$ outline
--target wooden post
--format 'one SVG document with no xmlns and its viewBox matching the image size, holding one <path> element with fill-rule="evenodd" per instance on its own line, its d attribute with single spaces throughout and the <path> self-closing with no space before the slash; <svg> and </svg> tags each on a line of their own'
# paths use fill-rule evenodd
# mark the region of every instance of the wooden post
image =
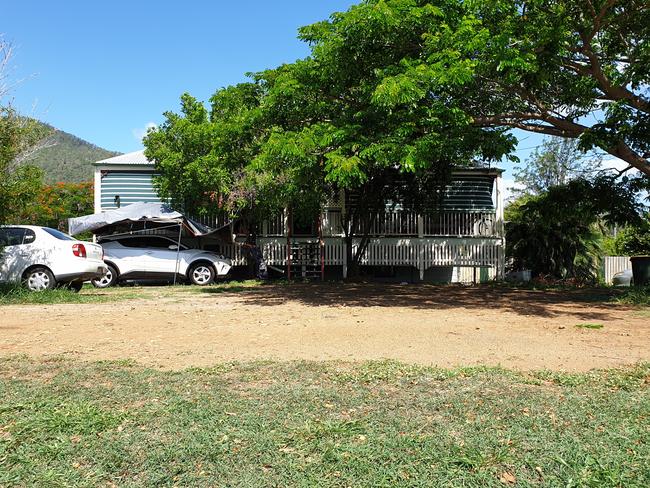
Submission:
<svg viewBox="0 0 650 488">
<path fill-rule="evenodd" d="M 285 226 L 285 230 L 287 235 L 287 243 L 286 247 L 287 251 L 287 261 L 286 259 L 287 267 L 287 275 L 289 282 L 291 279 L 291 229 L 292 223 L 291 221 L 292 217 L 290 208 L 288 208 L 286 212 Z"/>
<path fill-rule="evenodd" d="M 319 231 L 319 237 L 320 257 L 321 277 L 321 281 L 324 281 L 325 265 L 325 250 L 324 241 L 323 237 L 322 212 L 319 212 L 319 219 L 318 223 Z"/>
<path fill-rule="evenodd" d="M 420 282 L 424 280 L 425 268 L 425 245 L 421 240 L 418 246 L 418 265 L 420 278 Z"/>
<path fill-rule="evenodd" d="M 497 265 L 497 279 L 503 280 L 505 276 L 505 247 L 504 216 L 504 201 L 502 185 L 503 185 L 502 174 L 498 173 L 495 179 L 495 186 L 496 226 L 496 230 L 501 242 L 501 245 L 498 252 Z"/>
</svg>

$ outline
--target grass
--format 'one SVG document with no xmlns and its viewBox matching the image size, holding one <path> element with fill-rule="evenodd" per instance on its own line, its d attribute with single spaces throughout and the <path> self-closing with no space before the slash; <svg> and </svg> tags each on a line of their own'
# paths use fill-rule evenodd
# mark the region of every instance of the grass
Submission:
<svg viewBox="0 0 650 488">
<path fill-rule="evenodd" d="M 184 293 L 233 293 L 252 289 L 262 285 L 264 283 L 254 280 L 245 281 L 229 281 L 203 287 L 182 285 L 170 286 L 133 286 L 115 287 L 107 289 L 96 289 L 89 285 L 85 285 L 81 292 L 77 293 L 64 288 L 60 288 L 38 292 L 31 292 L 23 287 L 16 285 L 0 285 L 0 305 L 35 304 L 100 303 L 139 298 L 157 298 L 173 296 L 179 292 Z"/>
<path fill-rule="evenodd" d="M 625 369 L 576 374 L 541 372 L 526 374 L 484 367 L 447 370 L 407 365 L 389 361 L 347 364 L 305 362 L 221 364 L 212 368 L 167 372 L 142 368 L 130 362 L 79 363 L 61 359 L 42 361 L 18 357 L 0 360 L 0 486 L 413 486 L 501 486 L 514 483 L 518 486 L 650 486 L 650 364 Z"/>
<path fill-rule="evenodd" d="M 577 329 L 578 328 L 591 329 L 601 329 L 605 326 L 603 324 L 595 323 L 583 323 L 579 324 L 576 324 Z"/>
<path fill-rule="evenodd" d="M 265 282 L 258 280 L 250 280 L 217 282 L 219 283 L 201 287 L 196 286 L 182 287 L 181 290 L 193 293 L 211 293 L 215 294 L 224 293 L 236 293 L 257 288 L 265 285 Z M 274 281 L 273 285 L 277 286 L 280 282 Z"/>
<path fill-rule="evenodd" d="M 650 289 L 649 285 L 644 287 L 631 287 L 620 290 L 614 298 L 616 302 L 623 304 L 629 305 L 650 306 Z"/>
<path fill-rule="evenodd" d="M 46 290 L 38 292 L 32 292 L 23 287 L 16 285 L 0 285 L 0 306 L 5 305 L 40 304 L 60 304 L 73 303 L 77 304 L 90 303 L 99 303 L 136 298 L 142 295 L 136 290 L 125 288 L 118 288 L 106 290 L 97 290 L 87 285 L 78 293 L 72 291 L 64 288 L 56 288 L 52 290 Z"/>
</svg>

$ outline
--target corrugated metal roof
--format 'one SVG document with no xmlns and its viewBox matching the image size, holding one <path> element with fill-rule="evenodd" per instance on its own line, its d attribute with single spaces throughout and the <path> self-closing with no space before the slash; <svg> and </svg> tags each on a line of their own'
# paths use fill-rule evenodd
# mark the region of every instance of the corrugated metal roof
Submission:
<svg viewBox="0 0 650 488">
<path fill-rule="evenodd" d="M 152 166 L 155 164 L 153 162 L 148 160 L 144 154 L 144 149 L 139 151 L 133 152 L 98 161 L 93 164 L 98 165 L 133 165 Z"/>
</svg>

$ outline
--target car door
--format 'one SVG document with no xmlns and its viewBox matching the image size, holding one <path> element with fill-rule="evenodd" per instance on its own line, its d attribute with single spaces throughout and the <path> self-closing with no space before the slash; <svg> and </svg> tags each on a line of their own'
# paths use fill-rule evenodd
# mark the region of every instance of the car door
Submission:
<svg viewBox="0 0 650 488">
<path fill-rule="evenodd" d="M 152 258 L 150 250 L 147 246 L 148 242 L 145 238 L 141 236 L 135 237 L 126 237 L 109 242 L 102 243 L 105 253 L 105 260 L 114 262 L 117 266 L 121 275 L 125 278 L 138 279 L 146 279 L 153 270 Z"/>
<path fill-rule="evenodd" d="M 164 237 L 152 236 L 146 238 L 147 240 L 146 249 L 151 271 L 154 275 L 172 275 L 176 272 L 177 266 L 177 259 L 178 253 L 176 249 L 170 249 L 170 246 L 175 247 L 176 243 Z"/>
<path fill-rule="evenodd" d="M 19 227 L 9 227 L 0 229 L 0 282 L 5 282 L 20 281 L 23 271 L 32 264 L 37 264 L 34 260 L 32 245 L 35 239 L 35 233 L 30 229 Z"/>
</svg>

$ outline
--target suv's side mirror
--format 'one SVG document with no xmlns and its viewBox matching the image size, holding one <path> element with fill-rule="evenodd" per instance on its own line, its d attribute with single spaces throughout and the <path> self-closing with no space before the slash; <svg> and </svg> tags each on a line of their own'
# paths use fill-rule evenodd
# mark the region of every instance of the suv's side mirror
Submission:
<svg viewBox="0 0 650 488">
<path fill-rule="evenodd" d="M 171 250 L 175 251 L 179 249 L 177 245 L 176 244 L 172 244 L 168 246 L 168 249 Z"/>
</svg>

